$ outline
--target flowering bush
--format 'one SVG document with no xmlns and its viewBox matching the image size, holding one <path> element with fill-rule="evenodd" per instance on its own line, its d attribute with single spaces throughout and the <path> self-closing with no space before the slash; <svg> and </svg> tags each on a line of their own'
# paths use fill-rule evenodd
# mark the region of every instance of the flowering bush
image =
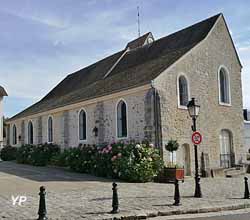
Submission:
<svg viewBox="0 0 250 220">
<path fill-rule="evenodd" d="M 38 166 L 42 166 L 48 164 L 48 163 L 59 166 L 64 166 L 68 167 L 72 170 L 77 172 L 94 174 L 94 175 L 112 178 L 117 178 L 132 182 L 142 182 L 151 181 L 160 172 L 163 167 L 163 162 L 160 156 L 159 150 L 155 148 L 152 144 L 140 144 L 130 143 L 126 144 L 121 142 L 119 143 L 114 143 L 102 146 L 81 145 L 75 148 L 66 149 L 59 153 L 59 149 L 58 146 L 49 144 L 35 146 L 33 145 L 24 145 L 18 149 L 17 160 L 20 163 L 26 163 Z"/>
<path fill-rule="evenodd" d="M 112 162 L 112 166 L 115 177 L 128 181 L 133 182 L 143 182 L 152 181 L 154 177 L 158 175 L 161 170 L 163 166 L 163 162 L 160 156 L 159 150 L 155 149 L 153 145 L 145 144 L 131 144 L 125 145 L 121 144 L 123 145 L 119 145 L 122 151 L 116 155 Z"/>
<path fill-rule="evenodd" d="M 97 149 L 95 146 L 87 145 L 80 145 L 76 148 L 71 148 L 67 151 L 68 153 L 67 159 L 68 161 L 68 165 L 72 170 L 83 173 L 92 173 L 95 166 L 95 157 Z"/>
<path fill-rule="evenodd" d="M 121 143 L 114 143 L 98 149 L 96 157 L 96 166 L 94 171 L 96 175 L 101 176 L 117 178 L 132 182 L 142 182 L 151 181 L 159 172 L 163 166 L 163 162 L 161 159 L 158 149 L 155 149 L 153 145 L 145 144 L 140 145 L 132 143 L 127 144 Z"/>
</svg>

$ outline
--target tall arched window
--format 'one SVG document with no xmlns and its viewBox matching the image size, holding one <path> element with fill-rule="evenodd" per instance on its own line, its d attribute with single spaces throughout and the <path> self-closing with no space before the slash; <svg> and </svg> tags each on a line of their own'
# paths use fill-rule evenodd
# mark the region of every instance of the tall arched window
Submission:
<svg viewBox="0 0 250 220">
<path fill-rule="evenodd" d="M 86 140 L 86 135 L 87 137 L 86 130 L 87 132 L 86 125 L 87 127 L 86 118 L 86 112 L 83 110 L 81 110 L 79 114 L 79 139 L 82 140 Z"/>
<path fill-rule="evenodd" d="M 28 144 L 33 144 L 33 125 L 31 121 L 28 123 Z"/>
<path fill-rule="evenodd" d="M 127 107 L 125 102 L 121 100 L 118 104 L 117 107 L 117 134 L 118 138 L 127 137 Z"/>
<path fill-rule="evenodd" d="M 188 82 L 185 76 L 181 75 L 182 76 L 179 76 L 178 80 L 178 84 L 179 106 L 183 106 L 186 107 L 188 103 L 189 98 L 188 83 Z"/>
<path fill-rule="evenodd" d="M 13 145 L 16 145 L 17 143 L 17 132 L 16 125 L 13 125 Z"/>
<path fill-rule="evenodd" d="M 230 104 L 230 86 L 229 75 L 225 68 L 220 68 L 219 73 L 219 89 L 220 93 L 219 98 L 220 102 L 223 103 Z"/>
<path fill-rule="evenodd" d="M 51 143 L 53 142 L 53 121 L 52 117 L 49 117 L 48 120 L 48 142 Z"/>
</svg>

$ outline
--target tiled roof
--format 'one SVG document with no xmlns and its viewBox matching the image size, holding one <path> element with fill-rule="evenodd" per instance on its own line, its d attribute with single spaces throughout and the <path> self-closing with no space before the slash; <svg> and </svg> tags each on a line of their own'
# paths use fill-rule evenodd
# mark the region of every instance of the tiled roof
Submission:
<svg viewBox="0 0 250 220">
<path fill-rule="evenodd" d="M 163 71 L 176 61 L 206 37 L 220 15 L 219 14 L 205 20 L 155 41 L 147 45 L 128 51 L 116 65 L 114 69 L 109 73 L 107 77 L 104 77 L 108 71 L 116 62 L 125 50 L 123 50 L 78 71 L 69 75 L 61 82 L 41 100 L 13 117 L 10 120 L 19 118 L 39 113 L 83 101 L 125 90 L 148 84 L 154 79 Z M 133 44 L 133 40 L 130 44 Z"/>
</svg>

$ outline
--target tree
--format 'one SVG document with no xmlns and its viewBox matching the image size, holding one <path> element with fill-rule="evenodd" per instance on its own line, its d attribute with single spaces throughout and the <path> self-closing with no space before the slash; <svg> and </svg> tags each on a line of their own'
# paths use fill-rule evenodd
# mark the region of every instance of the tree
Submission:
<svg viewBox="0 0 250 220">
<path fill-rule="evenodd" d="M 178 150 L 179 146 L 178 142 L 176 141 L 178 140 L 172 140 L 172 139 L 169 141 L 168 142 L 165 146 L 165 149 L 170 152 L 171 152 L 172 156 L 172 166 L 174 162 L 173 161 L 173 152 Z"/>
</svg>

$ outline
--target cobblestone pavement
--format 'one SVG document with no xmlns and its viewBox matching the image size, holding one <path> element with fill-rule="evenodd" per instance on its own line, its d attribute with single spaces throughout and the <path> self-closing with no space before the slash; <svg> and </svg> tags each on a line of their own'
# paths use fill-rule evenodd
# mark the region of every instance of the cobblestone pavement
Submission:
<svg viewBox="0 0 250 220">
<path fill-rule="evenodd" d="M 35 167 L 17 164 L 10 162 L 0 162 L 0 219 L 8 219 L 12 220 L 17 219 L 23 219 L 28 220 L 37 218 L 38 205 L 39 199 L 38 194 L 40 185 L 44 185 L 47 190 L 46 200 L 47 204 L 47 210 L 49 219 L 71 220 L 80 219 L 111 219 L 115 217 L 127 216 L 131 216 L 162 215 L 169 215 L 169 212 L 197 212 L 201 212 L 207 209 L 222 207 L 233 208 L 240 205 L 243 207 L 250 207 L 250 200 L 246 200 L 242 199 L 244 192 L 244 186 L 243 175 L 236 178 L 207 178 L 201 180 L 201 187 L 203 195 L 202 199 L 193 198 L 194 186 L 194 182 L 193 178 L 186 179 L 184 183 L 180 183 L 181 205 L 178 207 L 172 206 L 174 191 L 174 186 L 169 184 L 147 183 L 130 183 L 118 182 L 118 188 L 120 207 L 120 213 L 115 215 L 107 214 L 111 211 L 112 189 L 112 180 L 103 179 L 87 175 L 74 173 L 51 167 Z M 21 206 L 12 204 L 12 196 L 19 196 L 27 196 L 27 201 Z"/>
</svg>

